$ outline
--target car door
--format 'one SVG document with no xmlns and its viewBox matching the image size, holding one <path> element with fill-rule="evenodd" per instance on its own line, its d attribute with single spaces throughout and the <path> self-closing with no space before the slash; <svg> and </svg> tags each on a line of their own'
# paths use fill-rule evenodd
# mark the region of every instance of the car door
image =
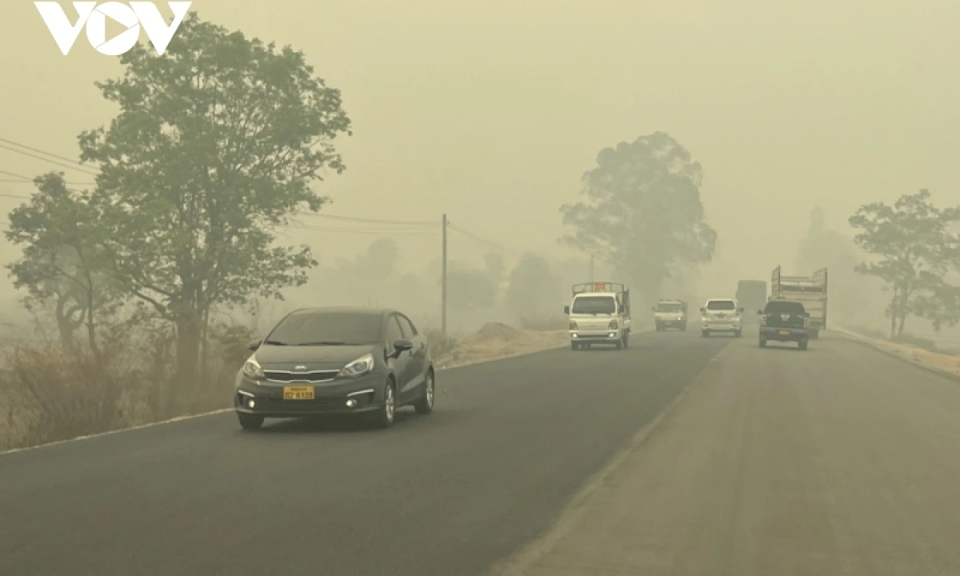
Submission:
<svg viewBox="0 0 960 576">
<path fill-rule="evenodd" d="M 412 350 L 411 358 L 409 368 L 411 376 L 410 389 L 412 395 L 418 397 L 422 391 L 422 387 L 425 380 L 425 375 L 427 360 L 427 351 L 426 340 L 424 336 L 420 335 L 410 319 L 403 314 L 399 314 L 398 319 L 405 338 L 411 341 L 414 346 Z"/>
<path fill-rule="evenodd" d="M 390 363 L 393 368 L 397 386 L 397 399 L 402 401 L 405 392 L 409 386 L 410 376 L 410 369 L 411 351 L 404 351 L 390 359 Z M 386 350 L 394 354 L 394 342 L 405 339 L 396 314 L 391 314 L 388 319 L 387 332 L 387 345 Z"/>
</svg>

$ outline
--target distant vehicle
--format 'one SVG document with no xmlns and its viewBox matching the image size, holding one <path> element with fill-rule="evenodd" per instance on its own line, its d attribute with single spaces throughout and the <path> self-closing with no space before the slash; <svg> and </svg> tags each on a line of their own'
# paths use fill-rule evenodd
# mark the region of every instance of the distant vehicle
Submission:
<svg viewBox="0 0 960 576">
<path fill-rule="evenodd" d="M 783 300 L 770 300 L 763 309 L 758 310 L 761 320 L 759 332 L 759 347 L 766 347 L 768 341 L 787 342 L 796 342 L 800 350 L 807 350 L 809 337 L 808 326 L 809 313 L 805 309 L 803 303 L 797 301 Z"/>
<path fill-rule="evenodd" d="M 743 308 L 738 305 L 737 299 L 711 299 L 706 301 L 705 305 L 700 309 L 702 314 L 701 323 L 702 336 L 707 337 L 716 332 L 732 332 L 737 338 L 742 336 L 742 318 Z"/>
<path fill-rule="evenodd" d="M 259 429 L 266 418 L 285 418 L 335 414 L 361 414 L 371 418 L 382 428 L 394 424 L 396 409 L 411 403 L 421 415 L 433 412 L 435 399 L 435 374 L 426 339 L 407 316 L 395 310 L 363 308 L 321 308 L 295 311 L 283 318 L 264 339 L 252 342 L 249 347 L 255 351 L 236 376 L 234 404 L 241 426 L 245 429 Z"/>
<path fill-rule="evenodd" d="M 629 290 L 624 284 L 609 282 L 593 282 L 572 285 L 573 300 L 570 305 L 564 307 L 564 313 L 569 315 L 569 331 L 572 350 L 586 349 L 595 344 L 612 344 L 618 349 L 628 348 L 631 325 Z"/>
<path fill-rule="evenodd" d="M 820 269 L 810 276 L 782 276 L 780 265 L 772 272 L 771 293 L 770 299 L 799 301 L 803 303 L 805 310 L 809 315 L 808 328 L 811 338 L 819 338 L 819 332 L 827 328 L 827 268 Z"/>
<path fill-rule="evenodd" d="M 656 331 L 665 331 L 669 328 L 677 328 L 682 331 L 686 331 L 687 319 L 687 303 L 681 300 L 672 300 L 660 299 L 653 308 Z"/>
<path fill-rule="evenodd" d="M 759 318 L 754 315 L 754 311 L 763 308 L 767 300 L 767 283 L 759 280 L 742 280 L 738 282 L 736 298 L 740 306 L 745 309 L 744 318 L 745 321 L 755 321 Z"/>
</svg>

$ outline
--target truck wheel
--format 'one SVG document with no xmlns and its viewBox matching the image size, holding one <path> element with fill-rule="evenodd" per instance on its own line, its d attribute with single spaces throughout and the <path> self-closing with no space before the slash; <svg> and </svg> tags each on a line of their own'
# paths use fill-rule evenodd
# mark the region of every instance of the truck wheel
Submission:
<svg viewBox="0 0 960 576">
<path fill-rule="evenodd" d="M 735 330 L 734 336 L 738 338 L 742 336 L 742 332 L 741 330 L 737 330 L 736 332 Z"/>
<path fill-rule="evenodd" d="M 810 337 L 814 339 L 818 339 L 819 337 L 819 330 L 814 330 L 810 335 Z"/>
<path fill-rule="evenodd" d="M 765 348 L 767 344 L 766 340 L 761 337 L 758 342 L 760 348 Z"/>
<path fill-rule="evenodd" d="M 686 324 L 685 321 L 682 325 L 681 323 L 680 331 L 685 332 L 686 330 Z"/>
<path fill-rule="evenodd" d="M 580 348 L 580 344 L 577 342 L 571 342 L 571 349 L 574 351 L 578 351 Z"/>
<path fill-rule="evenodd" d="M 707 338 L 709 334 L 709 332 L 705 330 L 702 330 L 702 336 L 703 338 Z"/>
<path fill-rule="evenodd" d="M 808 342 L 806 341 L 802 341 L 798 343 L 798 346 L 799 350 L 807 350 L 808 348 Z"/>
<path fill-rule="evenodd" d="M 629 332 L 626 332 L 623 336 L 623 347 L 624 349 L 628 348 L 629 344 Z"/>
</svg>

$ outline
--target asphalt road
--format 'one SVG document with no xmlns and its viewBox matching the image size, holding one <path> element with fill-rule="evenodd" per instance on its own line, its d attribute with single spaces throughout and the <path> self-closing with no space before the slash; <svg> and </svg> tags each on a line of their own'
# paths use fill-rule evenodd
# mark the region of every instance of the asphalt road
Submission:
<svg viewBox="0 0 960 576">
<path fill-rule="evenodd" d="M 402 413 L 395 428 L 382 432 L 344 423 L 280 422 L 258 433 L 242 433 L 232 414 L 223 414 L 0 456 L 0 575 L 367 575 L 577 574 L 767 575 L 772 574 L 959 574 L 960 565 L 960 385 L 853 342 L 829 337 L 813 342 L 808 352 L 774 348 L 760 350 L 752 337 L 704 339 L 692 332 L 635 335 L 628 351 L 555 351 L 440 372 L 437 411 L 428 418 Z"/>
</svg>

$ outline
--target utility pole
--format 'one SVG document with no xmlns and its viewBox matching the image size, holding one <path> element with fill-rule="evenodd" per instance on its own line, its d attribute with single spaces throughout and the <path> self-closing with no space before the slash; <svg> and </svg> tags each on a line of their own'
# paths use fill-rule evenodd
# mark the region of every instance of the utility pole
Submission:
<svg viewBox="0 0 960 576">
<path fill-rule="evenodd" d="M 594 256 L 591 252 L 590 258 L 589 269 L 589 278 L 591 283 L 594 282 Z"/>
<path fill-rule="evenodd" d="M 441 329 L 442 337 L 446 340 L 447 332 L 447 229 L 448 225 L 447 216 L 444 212 L 442 216 L 442 297 L 441 320 Z"/>
</svg>

